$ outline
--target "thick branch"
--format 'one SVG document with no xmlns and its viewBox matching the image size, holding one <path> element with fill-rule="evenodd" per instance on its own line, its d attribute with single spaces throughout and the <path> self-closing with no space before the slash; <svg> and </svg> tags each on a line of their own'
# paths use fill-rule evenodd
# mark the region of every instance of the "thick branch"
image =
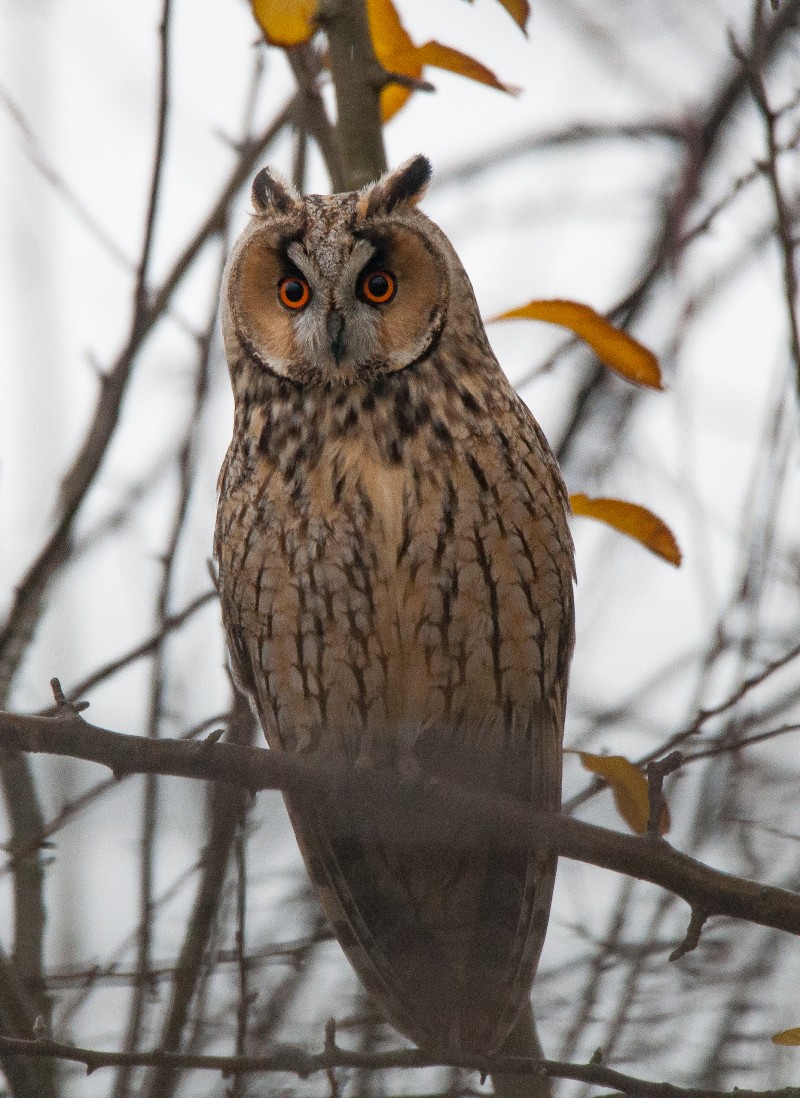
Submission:
<svg viewBox="0 0 800 1098">
<path fill-rule="evenodd" d="M 538 1061 L 516 1057 L 439 1056 L 412 1049 L 399 1049 L 378 1053 L 351 1052 L 328 1042 L 323 1052 L 315 1054 L 294 1046 L 283 1046 L 264 1056 L 236 1056 L 163 1053 L 160 1049 L 139 1053 L 117 1053 L 77 1047 L 46 1040 L 24 1040 L 0 1037 L 0 1052 L 52 1057 L 85 1064 L 88 1074 L 103 1067 L 122 1066 L 162 1066 L 174 1070 L 202 1070 L 220 1072 L 226 1076 L 249 1073 L 289 1073 L 304 1079 L 314 1074 L 340 1068 L 375 1070 L 417 1069 L 435 1067 L 455 1067 L 487 1074 L 500 1071 L 508 1075 L 532 1076 L 544 1074 L 552 1078 L 562 1078 L 594 1084 L 634 1098 L 789 1098 L 800 1098 L 800 1086 L 761 1091 L 737 1088 L 732 1091 L 687 1088 L 639 1079 L 596 1063 L 581 1065 L 546 1060 Z"/>
<path fill-rule="evenodd" d="M 386 77 L 374 54 L 364 0 L 321 0 L 316 17 L 327 33 L 332 76 L 336 92 L 337 112 L 336 128 L 341 148 L 343 185 L 348 189 L 358 189 L 374 180 L 386 170 L 387 163 L 383 140 L 380 107 L 380 92 Z"/>
<path fill-rule="evenodd" d="M 298 802 L 307 797 L 335 833 L 398 845 L 419 844 L 460 849 L 484 849 L 488 846 L 528 847 L 533 836 L 567 858 L 586 862 L 656 884 L 683 898 L 694 909 L 710 915 L 726 915 L 800 935 L 800 895 L 715 870 L 679 852 L 664 841 L 623 834 L 572 819 L 544 814 L 516 800 L 421 779 L 399 779 L 396 772 L 354 768 L 339 757 L 319 754 L 309 757 L 213 742 L 194 743 L 172 740 L 152 741 L 109 731 L 83 721 L 78 715 L 65 710 L 57 717 L 28 716 L 0 713 L 0 747 L 73 757 L 109 766 L 118 776 L 137 771 L 220 781 L 257 791 L 274 788 L 292 793 Z"/>
</svg>

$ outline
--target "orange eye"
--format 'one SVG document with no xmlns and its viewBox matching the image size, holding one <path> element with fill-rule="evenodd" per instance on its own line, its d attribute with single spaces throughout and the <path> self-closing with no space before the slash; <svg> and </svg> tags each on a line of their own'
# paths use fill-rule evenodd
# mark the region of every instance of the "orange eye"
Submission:
<svg viewBox="0 0 800 1098">
<path fill-rule="evenodd" d="M 278 285 L 278 293 L 281 303 L 286 307 L 292 310 L 298 310 L 304 308 L 310 299 L 310 287 L 303 278 L 290 276 L 282 279 Z"/>
<path fill-rule="evenodd" d="M 374 270 L 364 276 L 361 283 L 361 292 L 365 300 L 374 304 L 385 304 L 394 296 L 396 289 L 396 280 L 390 272 L 382 270 Z"/>
</svg>

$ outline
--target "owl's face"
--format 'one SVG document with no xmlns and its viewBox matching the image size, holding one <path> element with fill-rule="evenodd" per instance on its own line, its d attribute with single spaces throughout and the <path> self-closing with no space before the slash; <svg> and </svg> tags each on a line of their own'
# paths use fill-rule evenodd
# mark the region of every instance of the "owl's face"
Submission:
<svg viewBox="0 0 800 1098">
<path fill-rule="evenodd" d="M 437 341 L 446 321 L 450 294 L 450 259 L 430 221 L 413 208 L 429 180 L 430 164 L 422 156 L 416 157 L 363 192 L 301 198 L 265 169 L 255 179 L 252 196 L 256 214 L 236 245 L 229 262 L 223 297 L 223 326 L 230 363 L 243 353 L 265 370 L 303 385 L 337 386 L 400 370 L 427 356 Z"/>
</svg>

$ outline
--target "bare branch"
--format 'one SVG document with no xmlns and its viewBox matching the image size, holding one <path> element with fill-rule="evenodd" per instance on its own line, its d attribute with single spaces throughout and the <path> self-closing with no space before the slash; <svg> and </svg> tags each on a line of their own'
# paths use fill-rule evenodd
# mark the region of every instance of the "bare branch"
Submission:
<svg viewBox="0 0 800 1098">
<path fill-rule="evenodd" d="M 167 1015 L 161 1032 L 160 1047 L 167 1051 L 179 1050 L 191 1003 L 197 987 L 200 971 L 218 909 L 231 851 L 248 798 L 247 793 L 241 789 L 235 797 L 222 786 L 217 785 L 210 793 L 210 818 L 208 838 L 202 861 L 203 868 L 189 924 L 178 961 Z M 254 736 L 253 719 L 246 700 L 237 692 L 228 727 L 229 736 L 234 743 L 249 744 Z M 164 1063 L 154 1071 L 143 1093 L 155 1098 L 170 1093 L 174 1080 L 174 1070 Z"/>
<path fill-rule="evenodd" d="M 751 53 L 748 57 L 731 37 L 732 50 L 741 63 L 748 80 L 752 94 L 763 123 L 766 147 L 766 158 L 761 167 L 769 183 L 776 214 L 776 234 L 782 258 L 784 289 L 789 331 L 789 342 L 795 375 L 796 396 L 800 401 L 800 325 L 797 312 L 798 280 L 795 264 L 795 243 L 792 222 L 780 179 L 778 163 L 780 147 L 776 134 L 777 114 L 770 105 L 763 77 L 763 65 L 765 30 L 760 0 L 754 0 L 753 5 Z"/>
<path fill-rule="evenodd" d="M 656 843 L 566 818 L 547 815 L 515 800 L 418 779 L 399 780 L 395 771 L 355 769 L 338 756 L 307 757 L 222 743 L 189 743 L 166 739 L 158 741 L 115 733 L 89 723 L 70 711 L 53 718 L 0 713 L 0 747 L 73 757 L 106 765 L 116 774 L 155 773 L 220 781 L 257 791 L 277 788 L 291 793 L 301 802 L 311 795 L 315 809 L 336 834 L 398 844 L 418 844 L 461 849 L 485 849 L 494 845 L 528 848 L 532 835 L 562 856 L 612 870 L 661 886 L 709 915 L 728 915 L 800 935 L 800 896 L 785 890 L 719 872 L 661 842 Z"/>
<path fill-rule="evenodd" d="M 674 751 L 662 759 L 650 762 L 647 767 L 648 796 L 649 810 L 647 828 L 647 834 L 655 838 L 659 836 L 663 803 L 663 783 L 666 776 L 680 767 L 684 761 L 681 752 Z"/>
<path fill-rule="evenodd" d="M 715 706 L 700 709 L 692 722 L 683 729 L 635 761 L 635 766 L 644 766 L 694 737 L 706 722 L 731 710 L 749 693 L 800 656 L 800 643 L 774 660 L 769 662 L 758 672 L 744 679 L 736 689 Z M 606 786 L 606 782 L 601 779 L 595 779 L 563 805 L 563 811 L 570 813 Z M 746 742 L 754 742 L 791 730 L 786 727 L 761 736 L 749 738 Z M 693 753 L 684 757 L 686 761 L 704 757 L 711 753 L 718 753 L 716 747 L 713 751 Z"/>
<path fill-rule="evenodd" d="M 374 54 L 364 0 L 321 0 L 317 10 L 317 19 L 326 32 L 329 45 L 330 65 L 336 92 L 337 112 L 337 130 L 340 141 L 343 171 L 343 186 L 349 190 L 358 189 L 374 180 L 386 170 L 387 163 L 383 140 L 380 106 L 380 92 L 385 82 L 385 75 Z"/>
<path fill-rule="evenodd" d="M 356 1068 L 375 1071 L 394 1069 L 410 1070 L 434 1067 L 458 1067 L 485 1075 L 499 1073 L 508 1075 L 533 1076 L 543 1073 L 552 1078 L 568 1079 L 613 1089 L 632 1098 L 792 1098 L 800 1098 L 800 1087 L 786 1087 L 779 1090 L 755 1090 L 740 1088 L 728 1091 L 682 1087 L 640 1079 L 606 1067 L 594 1059 L 585 1065 L 502 1056 L 491 1057 L 438 1055 L 411 1049 L 395 1049 L 378 1053 L 351 1052 L 328 1042 L 322 1052 L 313 1054 L 298 1046 L 283 1046 L 264 1056 L 242 1056 L 171 1054 L 158 1049 L 134 1054 L 109 1052 L 63 1044 L 47 1040 L 28 1040 L 0 1037 L 0 1051 L 20 1055 L 53 1057 L 85 1065 L 88 1074 L 107 1066 L 165 1066 L 173 1071 L 198 1070 L 218 1072 L 226 1076 L 249 1073 L 288 1073 L 303 1079 L 338 1068 Z"/>
<path fill-rule="evenodd" d="M 91 234 L 117 263 L 127 270 L 133 270 L 133 265 L 130 259 L 100 224 L 92 213 L 53 165 L 49 162 L 41 148 L 34 132 L 21 110 L 6 89 L 0 86 L 0 102 L 17 125 L 25 142 L 25 150 L 31 162 Z"/>
<path fill-rule="evenodd" d="M 13 965 L 0 947 L 0 1025 L 2 1032 L 24 1038 L 34 1032 L 38 1016 L 36 999 L 29 994 L 29 990 L 19 981 L 18 966 Z M 49 1060 L 26 1062 L 15 1056 L 10 1056 L 0 1047 L 0 1062 L 7 1081 L 15 1098 L 55 1098 L 53 1062 Z"/>
<path fill-rule="evenodd" d="M 296 126 L 309 134 L 315 141 L 323 158 L 333 191 L 337 192 L 346 189 L 343 172 L 339 136 L 329 119 L 319 88 L 319 80 L 321 69 L 321 59 L 311 45 L 301 45 L 287 51 L 287 56 L 297 82 L 299 91 L 296 114 Z"/>
<path fill-rule="evenodd" d="M 702 929 L 707 919 L 707 914 L 699 909 L 692 909 L 689 925 L 684 940 L 669 955 L 668 960 L 672 962 L 676 961 L 695 949 L 699 944 Z"/>
<path fill-rule="evenodd" d="M 131 1001 L 125 1042 L 128 1052 L 136 1049 L 144 1019 L 147 993 L 152 990 L 149 980 L 154 882 L 154 853 L 158 804 L 156 777 L 149 774 L 145 782 L 139 874 L 140 896 L 140 919 L 138 931 L 138 968 L 139 974 Z M 145 224 L 144 239 L 134 292 L 134 306 L 130 339 L 134 339 L 145 317 L 148 304 L 147 286 L 153 242 L 155 220 L 164 162 L 166 129 L 170 100 L 169 36 L 172 0 L 163 0 L 159 34 L 160 49 L 159 92 L 154 162 Z M 165 559 L 163 576 L 158 598 L 157 619 L 160 633 L 166 616 L 172 565 L 185 511 L 185 486 L 182 482 L 174 529 Z M 162 640 L 156 647 L 151 672 L 150 711 L 147 734 L 157 736 L 161 713 L 161 703 L 164 684 L 161 661 L 164 645 Z M 129 1076 L 124 1068 L 118 1073 L 113 1092 L 114 1098 L 123 1098 L 129 1092 Z M 188 441 L 183 448 L 182 455 L 187 453 Z"/>
<path fill-rule="evenodd" d="M 181 627 L 206 605 L 217 598 L 217 591 L 210 590 L 196 597 L 181 610 L 164 618 L 156 632 L 136 647 L 102 666 L 81 680 L 66 692 L 66 700 L 75 701 L 91 689 L 137 661 L 153 653 L 168 635 Z M 52 708 L 42 712 L 53 714 L 57 709 Z"/>
<path fill-rule="evenodd" d="M 255 138 L 246 142 L 235 166 L 212 208 L 174 263 L 160 287 L 150 295 L 148 306 L 140 322 L 104 379 L 90 426 L 64 482 L 61 514 L 54 530 L 27 571 L 16 591 L 10 612 L 0 634 L 0 705 L 4 701 L 22 657 L 39 620 L 42 598 L 50 581 L 67 556 L 73 522 L 98 472 L 116 427 L 134 363 L 143 344 L 157 322 L 165 313 L 178 286 L 208 241 L 224 229 L 231 205 L 249 178 L 258 159 L 293 116 L 297 102 L 296 97 L 289 101 L 265 130 Z"/>
</svg>

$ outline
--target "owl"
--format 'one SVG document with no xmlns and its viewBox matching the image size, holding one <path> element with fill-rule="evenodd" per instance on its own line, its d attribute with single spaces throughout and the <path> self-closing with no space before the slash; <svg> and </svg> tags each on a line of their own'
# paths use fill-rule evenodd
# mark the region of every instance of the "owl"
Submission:
<svg viewBox="0 0 800 1098">
<path fill-rule="evenodd" d="M 224 627 L 236 680 L 250 696 L 271 750 L 335 754 L 357 766 L 368 764 L 513 797 L 553 812 L 560 806 L 561 744 L 573 632 L 573 557 L 566 490 L 543 432 L 507 380 L 490 348 L 468 277 L 446 235 L 416 207 L 432 172 L 427 158 L 418 155 L 361 192 L 302 197 L 264 168 L 251 188 L 255 213 L 231 252 L 222 295 L 223 334 L 235 401 L 233 437 L 220 474 L 215 546 Z M 311 803 L 286 800 L 302 854 L 324 910 L 351 964 L 389 1022 L 424 1049 L 488 1054 L 501 1049 L 527 1002 L 548 919 L 555 872 L 555 856 L 532 842 L 529 849 L 456 850 L 345 838 L 328 830 Z"/>
</svg>

